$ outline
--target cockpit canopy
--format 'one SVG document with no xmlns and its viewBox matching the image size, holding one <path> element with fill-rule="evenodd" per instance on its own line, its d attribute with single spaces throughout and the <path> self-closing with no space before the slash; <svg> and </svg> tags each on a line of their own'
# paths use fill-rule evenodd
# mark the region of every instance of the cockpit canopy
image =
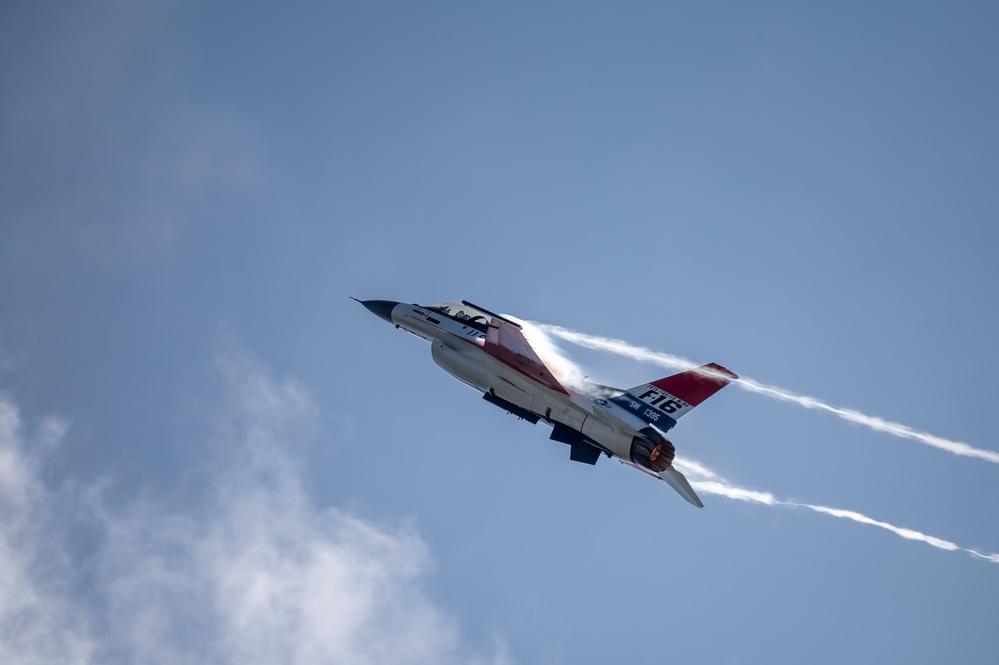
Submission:
<svg viewBox="0 0 999 665">
<path fill-rule="evenodd" d="M 483 333 L 487 331 L 489 316 L 478 310 L 467 305 L 454 303 L 440 303 L 428 307 L 427 309 L 445 316 L 451 319 L 462 323 L 478 330 Z"/>
</svg>

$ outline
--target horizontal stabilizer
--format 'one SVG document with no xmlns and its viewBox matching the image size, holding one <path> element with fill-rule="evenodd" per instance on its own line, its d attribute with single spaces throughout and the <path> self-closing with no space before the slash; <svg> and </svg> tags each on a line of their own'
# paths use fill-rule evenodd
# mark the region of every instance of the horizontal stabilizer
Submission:
<svg viewBox="0 0 999 665">
<path fill-rule="evenodd" d="M 659 477 L 666 482 L 685 499 L 690 503 L 700 508 L 704 508 L 703 504 L 687 480 L 684 475 L 671 466 L 664 471 L 659 473 Z"/>
</svg>

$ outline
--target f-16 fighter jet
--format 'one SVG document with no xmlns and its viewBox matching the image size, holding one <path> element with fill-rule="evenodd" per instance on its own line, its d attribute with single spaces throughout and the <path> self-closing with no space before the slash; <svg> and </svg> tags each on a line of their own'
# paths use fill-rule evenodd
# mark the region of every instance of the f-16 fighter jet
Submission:
<svg viewBox="0 0 999 665">
<path fill-rule="evenodd" d="M 562 384 L 531 346 L 518 323 L 466 301 L 425 306 L 385 300 L 358 301 L 375 315 L 430 342 L 434 361 L 447 372 L 482 393 L 484 400 L 534 424 L 542 420 L 553 427 L 550 439 L 570 445 L 570 460 L 594 465 L 602 454 L 619 458 L 625 464 L 663 480 L 694 506 L 704 506 L 684 476 L 672 466 L 676 447 L 664 436 L 680 418 L 738 376 L 727 369 L 712 363 L 623 391 L 595 385 L 585 393 Z"/>
</svg>

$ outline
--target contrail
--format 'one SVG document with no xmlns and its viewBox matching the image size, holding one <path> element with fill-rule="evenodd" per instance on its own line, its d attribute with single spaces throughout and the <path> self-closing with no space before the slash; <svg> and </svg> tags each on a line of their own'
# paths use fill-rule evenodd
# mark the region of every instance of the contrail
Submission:
<svg viewBox="0 0 999 665">
<path fill-rule="evenodd" d="M 962 456 L 972 457 L 999 464 L 999 452 L 976 448 L 966 443 L 949 440 L 916 430 L 902 424 L 867 415 L 855 410 L 833 406 L 813 397 L 796 394 L 777 387 L 764 384 L 747 377 L 741 377 L 733 385 L 748 391 L 768 396 L 777 400 L 796 404 L 808 409 L 825 411 L 845 420 L 901 438 L 913 440 Z M 582 347 L 608 352 L 637 360 L 655 363 L 668 368 L 689 369 L 697 365 L 682 357 L 655 351 L 648 348 L 632 345 L 623 340 L 590 335 L 550 324 L 534 323 L 542 331 Z"/>
<path fill-rule="evenodd" d="M 923 542 L 933 547 L 947 551 L 962 551 L 982 559 L 999 564 L 999 554 L 984 553 L 970 548 L 964 548 L 950 541 L 925 534 L 915 530 L 896 526 L 870 517 L 855 511 L 778 499 L 772 493 L 747 489 L 733 485 L 704 465 L 692 460 L 677 458 L 674 463 L 681 471 L 687 475 L 693 487 L 699 491 L 729 498 L 735 500 L 769 506 L 778 506 L 794 508 L 804 508 L 812 511 L 877 527 L 888 531 L 908 540 Z"/>
</svg>

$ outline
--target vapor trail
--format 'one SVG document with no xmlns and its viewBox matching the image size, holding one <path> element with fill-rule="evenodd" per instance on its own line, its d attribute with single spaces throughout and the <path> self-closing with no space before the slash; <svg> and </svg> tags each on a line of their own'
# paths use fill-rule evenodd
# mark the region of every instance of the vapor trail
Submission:
<svg viewBox="0 0 999 665">
<path fill-rule="evenodd" d="M 796 394 L 778 387 L 767 385 L 744 376 L 732 384 L 747 391 L 764 395 L 777 400 L 796 404 L 807 409 L 825 411 L 845 420 L 901 438 L 913 440 L 962 456 L 972 457 L 999 464 L 999 452 L 976 448 L 966 443 L 949 440 L 916 430 L 902 424 L 867 415 L 855 410 L 833 406 L 813 397 Z M 595 336 L 548 324 L 534 323 L 538 328 L 549 334 L 582 347 L 608 352 L 637 360 L 654 363 L 668 368 L 689 369 L 697 365 L 682 357 L 660 352 L 644 347 L 632 345 L 624 340 Z"/>
<path fill-rule="evenodd" d="M 947 551 L 962 551 L 982 559 L 999 564 L 999 554 L 983 553 L 970 548 L 964 548 L 950 541 L 925 534 L 915 530 L 896 526 L 886 522 L 880 521 L 855 511 L 778 499 L 772 493 L 747 489 L 733 485 L 704 465 L 692 460 L 676 458 L 675 464 L 688 478 L 695 490 L 740 501 L 770 506 L 777 506 L 793 508 L 804 508 L 815 512 L 849 520 L 883 529 L 908 540 L 923 542 L 933 547 Z"/>
</svg>

